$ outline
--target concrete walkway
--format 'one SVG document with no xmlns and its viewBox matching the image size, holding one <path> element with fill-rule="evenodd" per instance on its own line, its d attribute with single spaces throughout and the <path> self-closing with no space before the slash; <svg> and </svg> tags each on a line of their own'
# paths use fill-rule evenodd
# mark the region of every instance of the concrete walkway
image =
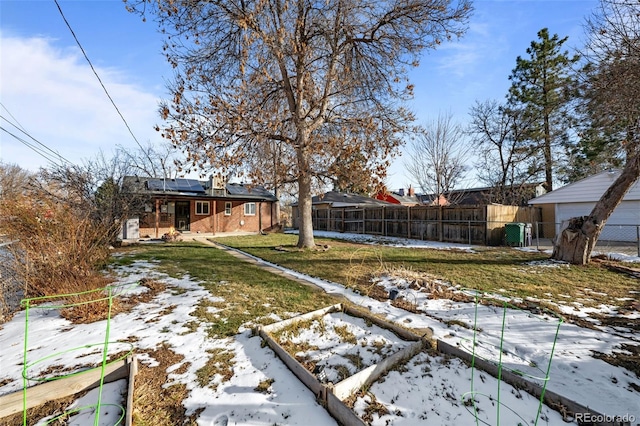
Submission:
<svg viewBox="0 0 640 426">
<path fill-rule="evenodd" d="M 196 241 L 224 251 L 236 258 L 272 273 L 292 281 L 294 281 L 319 291 L 325 292 L 312 281 L 292 274 L 287 271 L 272 265 L 264 260 L 257 258 L 237 249 L 232 248 L 212 240 L 213 237 L 199 235 L 191 238 L 192 241 Z M 340 293 L 326 293 L 337 298 L 339 302 L 343 302 L 347 300 L 344 295 Z"/>
</svg>

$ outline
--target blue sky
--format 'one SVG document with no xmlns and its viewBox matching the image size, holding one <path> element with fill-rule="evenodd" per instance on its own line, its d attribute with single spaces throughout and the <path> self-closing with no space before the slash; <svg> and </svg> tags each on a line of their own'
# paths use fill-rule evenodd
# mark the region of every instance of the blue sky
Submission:
<svg viewBox="0 0 640 426">
<path fill-rule="evenodd" d="M 94 157 L 101 150 L 109 156 L 117 144 L 135 149 L 136 143 L 104 92 L 76 44 L 53 0 L 0 0 L 0 115 L 14 123 L 14 118 L 32 136 L 70 161 L 78 163 Z M 431 121 L 440 113 L 451 113 L 456 121 L 467 124 L 469 110 L 476 100 L 503 99 L 509 85 L 508 77 L 518 55 L 526 56 L 526 50 L 540 29 L 547 27 L 551 33 L 569 37 L 566 48 L 580 47 L 585 39 L 583 28 L 584 20 L 598 4 L 596 0 L 514 0 L 494 1 L 476 0 L 468 32 L 462 39 L 441 45 L 438 50 L 425 52 L 420 67 L 412 71 L 411 79 L 415 86 L 415 98 L 411 105 L 420 123 Z M 162 143 L 159 134 L 153 130 L 155 124 L 162 124 L 157 114 L 157 102 L 167 95 L 164 82 L 171 78 L 173 72 L 161 53 L 162 38 L 151 21 L 143 22 L 138 16 L 128 13 L 120 0 L 58 0 L 63 12 L 112 97 L 140 143 Z M 47 164 L 47 160 L 0 130 L 0 160 L 32 170 Z M 389 170 L 388 187 L 393 190 L 407 186 L 413 182 L 404 170 L 404 158 L 400 157 Z M 17 135 L 24 136 L 3 118 L 1 126 Z M 474 186 L 472 180 L 465 186 Z"/>
</svg>

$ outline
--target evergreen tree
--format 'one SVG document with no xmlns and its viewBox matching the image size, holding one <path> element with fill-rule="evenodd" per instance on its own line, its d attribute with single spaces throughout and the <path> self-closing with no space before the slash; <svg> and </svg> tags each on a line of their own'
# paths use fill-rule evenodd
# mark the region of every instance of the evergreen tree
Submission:
<svg viewBox="0 0 640 426">
<path fill-rule="evenodd" d="M 568 130 L 571 126 L 571 119 L 566 107 L 573 98 L 571 87 L 573 86 L 572 65 L 578 61 L 578 55 L 570 57 L 568 51 L 561 51 L 563 44 L 567 41 L 567 37 L 560 39 L 557 33 L 550 37 L 548 29 L 544 28 L 537 33 L 539 41 L 533 41 L 527 50 L 528 58 L 517 57 L 516 66 L 509 78 L 512 82 L 508 96 L 509 102 L 513 107 L 524 111 L 530 126 L 522 136 L 531 152 L 542 154 L 542 158 L 536 155 L 532 168 L 538 168 L 543 172 L 548 192 L 553 189 L 553 172 L 558 156 L 563 151 L 558 148 L 567 145 L 569 138 Z"/>
</svg>

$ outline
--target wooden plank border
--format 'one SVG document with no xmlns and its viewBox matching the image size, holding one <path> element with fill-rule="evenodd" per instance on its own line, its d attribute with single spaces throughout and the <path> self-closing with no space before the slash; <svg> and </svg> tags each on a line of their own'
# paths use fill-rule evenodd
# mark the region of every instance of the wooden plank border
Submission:
<svg viewBox="0 0 640 426">
<path fill-rule="evenodd" d="M 369 313 L 341 304 L 337 304 L 265 326 L 259 326 L 254 329 L 254 333 L 260 336 L 266 343 L 301 382 L 316 395 L 317 399 L 340 424 L 347 426 L 364 426 L 365 424 L 356 413 L 342 401 L 347 398 L 356 390 L 366 383 L 372 383 L 395 365 L 403 360 L 414 356 L 429 344 L 428 340 L 392 323 L 381 319 Z M 274 340 L 270 334 L 295 323 L 320 317 L 326 314 L 335 312 L 343 312 L 351 316 L 361 318 L 383 328 L 393 332 L 400 337 L 414 343 L 376 364 L 372 365 L 335 385 L 326 385 L 322 383 Z"/>
<path fill-rule="evenodd" d="M 381 376 L 403 360 L 411 358 L 423 350 L 425 341 L 418 342 L 414 342 L 407 347 L 382 360 L 380 363 L 372 365 L 341 381 L 333 386 L 333 392 L 339 400 L 343 400 L 347 398 L 352 394 L 364 386 L 372 384 Z"/>
<path fill-rule="evenodd" d="M 39 406 L 45 402 L 70 396 L 82 391 L 94 389 L 100 385 L 100 379 L 102 372 L 101 366 L 69 377 L 51 381 L 27 388 L 26 403 L 27 409 Z M 125 424 L 130 425 L 132 408 L 129 408 L 131 397 L 131 406 L 133 389 L 131 383 L 137 370 L 137 361 L 134 355 L 105 366 L 104 384 L 125 378 L 129 378 L 129 395 L 127 399 L 127 410 Z M 0 418 L 19 413 L 23 411 L 23 405 L 24 389 L 0 397 Z"/>
</svg>

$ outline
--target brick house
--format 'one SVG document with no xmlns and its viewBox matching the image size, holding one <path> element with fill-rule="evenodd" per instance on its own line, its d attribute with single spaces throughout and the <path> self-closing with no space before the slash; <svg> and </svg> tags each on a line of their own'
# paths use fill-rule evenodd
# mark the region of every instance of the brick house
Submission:
<svg viewBox="0 0 640 426">
<path fill-rule="evenodd" d="M 130 239 L 150 237 L 158 238 L 174 229 L 182 233 L 208 233 L 253 232 L 257 233 L 279 229 L 277 198 L 263 187 L 258 185 L 227 183 L 211 178 L 206 181 L 181 178 L 153 178 L 128 176 L 123 179 L 123 188 L 145 198 L 144 208 L 126 222 L 123 233 L 125 238 Z"/>
</svg>

